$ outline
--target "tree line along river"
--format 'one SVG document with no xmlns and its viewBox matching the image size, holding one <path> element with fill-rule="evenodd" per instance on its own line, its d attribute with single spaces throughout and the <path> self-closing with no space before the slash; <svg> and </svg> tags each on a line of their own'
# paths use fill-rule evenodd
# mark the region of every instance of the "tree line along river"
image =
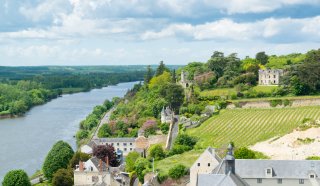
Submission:
<svg viewBox="0 0 320 186">
<path fill-rule="evenodd" d="M 121 83 L 115 86 L 111 86 L 100 89 L 96 89 L 86 92 L 64 95 L 45 104 L 33 108 L 22 117 L 4 119 L 0 119 L 0 183 L 1 183 L 5 174 L 12 169 L 24 169 L 30 177 L 36 170 L 40 170 L 46 155 L 56 141 L 63 140 L 69 143 L 75 151 L 76 149 L 76 142 L 74 137 L 73 137 L 78 129 L 80 121 L 84 119 L 92 110 L 94 106 L 102 104 L 105 99 L 111 99 L 114 97 L 123 97 L 129 88 L 130 90 L 136 82 L 129 82 L 127 83 Z"/>
</svg>

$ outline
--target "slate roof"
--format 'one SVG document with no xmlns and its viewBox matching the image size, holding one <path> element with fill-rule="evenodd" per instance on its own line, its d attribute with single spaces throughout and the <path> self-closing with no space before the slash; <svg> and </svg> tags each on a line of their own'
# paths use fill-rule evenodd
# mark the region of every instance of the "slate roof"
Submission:
<svg viewBox="0 0 320 186">
<path fill-rule="evenodd" d="M 236 159 L 235 164 L 235 172 L 242 178 L 266 178 L 265 170 L 270 167 L 273 171 L 273 178 L 282 178 L 301 179 L 305 179 L 309 178 L 309 174 L 312 172 L 319 176 L 320 176 L 320 160 L 244 160 Z"/>
<path fill-rule="evenodd" d="M 124 142 L 135 142 L 135 138 L 102 138 L 94 140 L 97 144 L 97 142 L 99 143 L 103 142 L 104 143 Z"/>
<path fill-rule="evenodd" d="M 100 159 L 96 158 L 98 157 L 94 157 L 90 159 L 92 163 L 93 163 L 97 170 L 100 170 L 99 163 L 100 163 Z M 102 171 L 107 171 L 108 170 L 106 165 L 107 164 L 102 161 Z"/>
<path fill-rule="evenodd" d="M 90 141 L 87 145 L 92 148 L 95 146 L 97 146 L 96 142 L 94 141 Z"/>
<path fill-rule="evenodd" d="M 244 186 L 248 185 L 238 177 L 234 175 L 230 174 L 227 175 L 223 174 L 200 174 L 198 175 L 197 186 Z"/>
</svg>

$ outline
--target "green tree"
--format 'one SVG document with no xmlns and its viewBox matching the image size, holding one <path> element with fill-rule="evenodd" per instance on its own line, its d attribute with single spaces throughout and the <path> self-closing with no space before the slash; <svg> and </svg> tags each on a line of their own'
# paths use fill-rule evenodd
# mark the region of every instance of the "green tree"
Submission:
<svg viewBox="0 0 320 186">
<path fill-rule="evenodd" d="M 49 181 L 51 181 L 54 173 L 58 170 L 62 168 L 67 168 L 69 164 L 69 161 L 72 159 L 74 152 L 69 144 L 63 141 L 58 141 L 52 148 L 49 152 L 44 162 L 43 167 L 42 169 L 45 176 Z"/>
<path fill-rule="evenodd" d="M 175 142 L 175 144 L 179 145 L 183 145 L 188 146 L 192 148 L 193 148 L 193 146 L 197 143 L 197 139 L 194 137 L 190 136 L 186 134 L 179 134 L 176 139 Z"/>
<path fill-rule="evenodd" d="M 161 93 L 169 104 L 172 109 L 176 112 L 180 109 L 179 108 L 182 104 L 184 100 L 184 89 L 180 85 L 173 83 L 167 83 L 162 89 Z"/>
<path fill-rule="evenodd" d="M 266 55 L 266 54 L 263 50 L 262 52 L 258 52 L 256 55 L 256 59 L 260 64 L 264 65 L 268 63 L 268 59 L 269 59 L 268 55 Z"/>
<path fill-rule="evenodd" d="M 147 84 L 145 85 L 149 84 L 150 80 L 152 79 L 153 75 L 152 69 L 150 65 L 148 65 L 146 75 L 145 73 L 144 80 L 144 84 Z"/>
<path fill-rule="evenodd" d="M 154 158 L 156 160 L 160 160 L 165 158 L 165 156 L 166 156 L 162 146 L 159 144 L 155 144 L 157 145 L 154 145 L 150 147 L 148 156 L 150 159 Z"/>
<path fill-rule="evenodd" d="M 164 72 L 170 72 L 170 71 L 165 65 L 162 60 L 161 62 L 160 60 L 160 63 L 157 69 L 156 70 L 156 76 L 162 75 Z"/>
<path fill-rule="evenodd" d="M 110 126 L 108 124 L 104 124 L 100 127 L 102 128 L 99 128 L 98 135 L 99 138 L 104 138 L 109 137 L 113 134 L 112 133 Z"/>
<path fill-rule="evenodd" d="M 77 165 L 79 164 L 79 160 L 80 161 L 84 162 L 90 159 L 91 157 L 91 156 L 85 153 L 84 153 L 77 151 L 73 156 L 69 163 L 69 166 L 68 167 L 72 169 L 76 168 L 76 164 Z"/>
<path fill-rule="evenodd" d="M 234 151 L 234 157 L 237 159 L 255 159 L 256 157 L 254 151 L 251 150 L 246 147 L 242 147 L 237 149 Z"/>
<path fill-rule="evenodd" d="M 134 171 L 135 166 L 134 168 L 134 166 L 136 161 L 140 156 L 140 154 L 138 152 L 134 151 L 133 151 L 129 153 L 128 154 L 125 160 L 126 164 L 125 168 L 127 172 L 131 172 Z"/>
<path fill-rule="evenodd" d="M 173 167 L 169 169 L 169 176 L 174 179 L 178 179 L 185 175 L 187 173 L 186 168 L 184 165 L 180 164 L 176 165 Z"/>
<path fill-rule="evenodd" d="M 52 181 L 52 185 L 55 186 L 73 186 L 73 173 L 72 169 L 60 169 L 55 173 L 54 173 Z"/>
<path fill-rule="evenodd" d="M 135 171 L 137 174 L 138 178 L 141 183 L 144 183 L 144 177 L 146 173 L 150 172 L 151 167 L 151 163 L 146 159 L 141 157 L 137 159 L 134 166 Z"/>
<path fill-rule="evenodd" d="M 172 83 L 176 83 L 176 73 L 175 69 L 173 69 L 172 74 Z"/>
<path fill-rule="evenodd" d="M 2 183 L 2 186 L 31 186 L 31 184 L 27 174 L 22 170 L 11 170 L 13 171 L 9 171 L 5 176 Z"/>
<path fill-rule="evenodd" d="M 226 65 L 226 60 L 223 53 L 221 52 L 215 51 L 209 60 L 208 60 L 207 64 L 209 68 L 210 69 L 216 74 L 217 78 L 222 77 L 224 72 L 224 69 Z"/>
</svg>

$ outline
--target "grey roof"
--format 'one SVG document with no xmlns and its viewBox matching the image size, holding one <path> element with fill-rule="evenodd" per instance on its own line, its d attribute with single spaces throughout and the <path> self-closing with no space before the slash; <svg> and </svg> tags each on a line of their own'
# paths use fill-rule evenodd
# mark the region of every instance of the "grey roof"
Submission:
<svg viewBox="0 0 320 186">
<path fill-rule="evenodd" d="M 101 142 L 105 143 L 124 142 L 135 142 L 135 138 L 102 138 L 94 140 L 96 143 L 101 143 Z"/>
<path fill-rule="evenodd" d="M 98 157 L 94 157 L 90 159 L 94 165 L 99 171 L 100 169 L 100 165 L 99 167 L 100 161 L 100 159 L 96 158 Z M 107 171 L 108 170 L 106 164 L 106 163 L 101 160 L 102 169 L 102 171 Z"/>
<path fill-rule="evenodd" d="M 87 145 L 92 148 L 95 146 L 97 146 L 96 142 L 94 141 L 90 141 Z"/>
<path fill-rule="evenodd" d="M 249 185 L 244 182 L 238 177 L 234 175 L 228 174 L 230 175 L 220 174 L 200 174 L 198 175 L 197 186 L 242 186 Z"/>
<path fill-rule="evenodd" d="M 282 178 L 301 179 L 305 179 L 309 178 L 309 174 L 312 172 L 316 173 L 316 175 L 320 176 L 320 160 L 244 160 L 236 159 L 235 164 L 235 172 L 242 178 L 266 178 L 265 172 L 267 168 L 271 168 L 273 172 L 273 178 Z"/>
</svg>

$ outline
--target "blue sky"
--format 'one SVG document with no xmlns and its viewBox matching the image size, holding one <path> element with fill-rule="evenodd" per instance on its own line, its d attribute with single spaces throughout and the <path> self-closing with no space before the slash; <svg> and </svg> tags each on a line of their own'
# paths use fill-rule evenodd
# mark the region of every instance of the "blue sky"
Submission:
<svg viewBox="0 0 320 186">
<path fill-rule="evenodd" d="M 278 55 L 296 52 L 305 52 L 311 49 L 320 48 L 320 0 L 199 0 L 0 0 L 0 65 L 20 66 L 39 65 L 117 65 L 140 64 L 156 64 L 162 60 L 167 64 L 186 64 L 192 61 L 206 61 L 216 49 L 227 54 L 237 52 L 241 58 L 248 56 L 253 56 L 260 51 Z"/>
</svg>

